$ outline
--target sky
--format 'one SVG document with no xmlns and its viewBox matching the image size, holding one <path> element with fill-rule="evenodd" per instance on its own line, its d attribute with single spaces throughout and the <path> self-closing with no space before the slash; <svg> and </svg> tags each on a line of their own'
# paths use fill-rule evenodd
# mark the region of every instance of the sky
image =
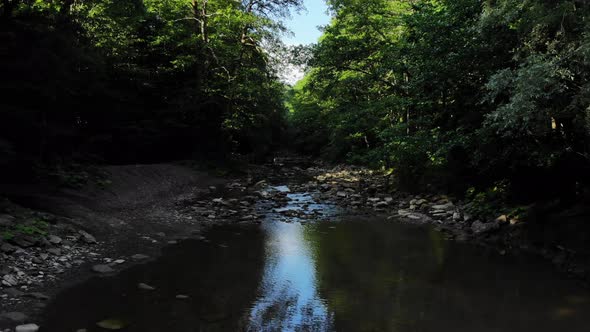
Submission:
<svg viewBox="0 0 590 332">
<path fill-rule="evenodd" d="M 327 6 L 324 0 L 304 0 L 304 4 L 306 9 L 299 14 L 294 14 L 292 18 L 286 22 L 288 28 L 295 33 L 295 36 L 284 36 L 283 40 L 286 44 L 291 45 L 315 43 L 321 35 L 321 33 L 318 29 L 318 26 L 328 25 L 330 18 L 327 13 Z"/>
<path fill-rule="evenodd" d="M 327 25 L 330 21 L 330 17 L 327 13 L 327 6 L 324 0 L 304 0 L 305 10 L 298 14 L 293 14 L 291 19 L 285 20 L 285 24 L 295 35 L 287 35 L 282 38 L 283 42 L 288 45 L 309 44 L 317 42 L 322 33 L 317 27 Z M 303 78 L 304 74 L 303 68 L 296 67 L 291 65 L 281 69 L 280 75 L 285 83 L 293 85 L 298 81 Z"/>
</svg>

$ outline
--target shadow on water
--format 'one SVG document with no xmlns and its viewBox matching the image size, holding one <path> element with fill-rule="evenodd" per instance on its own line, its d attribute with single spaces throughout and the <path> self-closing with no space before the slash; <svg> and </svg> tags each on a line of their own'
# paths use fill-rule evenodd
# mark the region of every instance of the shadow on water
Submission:
<svg viewBox="0 0 590 332">
<path fill-rule="evenodd" d="M 107 319 L 114 319 L 128 325 L 122 331 L 162 332 L 175 331 L 244 331 L 247 321 L 247 308 L 254 301 L 264 262 L 263 233 L 254 228 L 222 227 L 207 233 L 208 242 L 189 240 L 166 248 L 161 258 L 153 262 L 133 267 L 114 277 L 96 278 L 67 290 L 58 295 L 46 310 L 41 331 L 67 332 L 85 328 L 89 331 L 106 331 L 96 326 L 97 322 Z M 144 283 L 157 288 L 153 291 L 138 289 L 138 283 Z M 177 299 L 176 295 L 187 295 L 189 299 Z"/>
<path fill-rule="evenodd" d="M 154 262 L 128 270 L 115 277 L 94 279 L 60 294 L 47 309 L 42 331 L 75 331 L 80 328 L 97 331 L 96 322 L 116 316 L 130 323 L 123 331 L 384 331 L 411 332 L 432 331 L 467 332 L 533 331 L 538 332 L 561 330 L 570 332 L 587 331 L 590 320 L 590 294 L 565 280 L 536 258 L 501 256 L 495 252 L 445 240 L 441 234 L 426 228 L 418 228 L 376 218 L 366 219 L 339 217 L 337 222 L 307 222 L 294 218 L 288 222 L 279 221 L 278 215 L 270 214 L 261 227 L 224 227 L 212 230 L 207 236 L 210 242 L 189 241 L 167 248 L 162 258 Z M 290 209 L 313 205 L 308 195 L 290 194 Z M 151 292 L 136 289 L 140 281 L 158 288 Z M 181 300 L 174 298 L 178 294 L 190 295 L 189 299 Z"/>
</svg>

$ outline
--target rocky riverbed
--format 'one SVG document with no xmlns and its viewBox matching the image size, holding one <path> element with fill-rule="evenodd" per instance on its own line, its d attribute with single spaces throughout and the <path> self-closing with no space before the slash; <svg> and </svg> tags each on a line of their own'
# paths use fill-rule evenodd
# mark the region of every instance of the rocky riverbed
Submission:
<svg viewBox="0 0 590 332">
<path fill-rule="evenodd" d="M 98 235 L 82 226 L 88 221 L 24 208 L 5 199 L 0 208 L 0 231 L 4 232 L 0 245 L 0 327 L 10 331 L 18 326 L 17 331 L 37 331 L 33 323 L 49 299 L 61 288 L 73 282 L 94 276 L 111 275 L 122 269 L 157 256 L 161 247 L 189 238 L 200 237 L 204 229 L 216 225 L 242 223 L 258 223 L 269 213 L 284 217 L 285 221 L 321 220 L 330 206 L 338 207 L 350 214 L 369 215 L 384 215 L 392 222 L 404 222 L 431 226 L 444 233 L 447 239 L 473 242 L 492 247 L 502 254 L 516 250 L 532 252 L 545 256 L 565 272 L 582 280 L 588 280 L 587 266 L 578 262 L 576 253 L 564 247 L 535 246 L 521 236 L 526 225 L 517 218 L 504 215 L 491 215 L 484 218 L 471 216 L 466 207 L 467 203 L 439 194 L 413 195 L 395 190 L 382 174 L 367 169 L 345 166 L 328 166 L 307 161 L 292 163 L 288 160 L 275 160 L 275 164 L 251 166 L 241 176 L 228 180 L 193 183 L 165 196 L 154 195 L 157 199 L 124 209 L 113 209 L 119 212 L 110 219 L 116 221 L 104 226 L 115 229 Z M 297 209 L 285 208 L 288 203 L 298 205 Z M 320 208 L 312 202 L 322 202 Z M 288 184 L 288 189 L 280 184 Z"/>
</svg>

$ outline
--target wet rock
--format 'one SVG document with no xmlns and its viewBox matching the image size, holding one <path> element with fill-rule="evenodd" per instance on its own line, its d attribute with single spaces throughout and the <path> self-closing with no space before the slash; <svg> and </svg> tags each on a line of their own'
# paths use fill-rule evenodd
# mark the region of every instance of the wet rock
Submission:
<svg viewBox="0 0 590 332">
<path fill-rule="evenodd" d="M 81 238 L 85 243 L 92 244 L 96 244 L 97 242 L 97 241 L 94 236 L 82 230 L 78 231 L 78 233 L 82 236 Z"/>
<path fill-rule="evenodd" d="M 398 215 L 403 216 L 401 217 L 405 217 L 411 214 L 413 212 L 406 210 L 401 209 L 397 211 Z"/>
<path fill-rule="evenodd" d="M 178 296 L 177 294 L 175 298 L 178 299 L 189 299 L 190 297 L 186 295 L 179 294 Z"/>
<path fill-rule="evenodd" d="M 478 220 L 478 221 L 473 222 L 472 226 L 471 227 L 472 231 L 476 234 L 482 234 L 490 232 L 498 229 L 499 228 L 499 224 L 498 222 L 484 223 Z"/>
<path fill-rule="evenodd" d="M 61 250 L 57 248 L 49 248 L 51 249 L 47 249 L 47 252 L 56 256 L 60 256 L 61 254 Z"/>
<path fill-rule="evenodd" d="M 42 301 L 49 300 L 49 296 L 46 295 L 42 293 L 38 292 L 35 292 L 27 294 L 27 296 L 38 300 L 44 300 Z"/>
<path fill-rule="evenodd" d="M 132 259 L 137 261 L 149 259 L 150 257 L 150 256 L 143 254 L 136 254 L 130 257 L 132 258 Z"/>
<path fill-rule="evenodd" d="M 0 251 L 8 254 L 12 253 L 16 251 L 17 247 L 14 246 L 8 243 L 3 243 L 1 247 L 0 246 Z"/>
<path fill-rule="evenodd" d="M 28 319 L 28 316 L 25 314 L 21 312 L 6 312 L 8 313 L 4 313 L 0 314 L 0 317 L 4 319 L 9 320 L 13 322 L 23 322 Z"/>
<path fill-rule="evenodd" d="M 461 220 L 462 218 L 461 214 L 458 212 L 454 212 L 452 218 L 452 220 L 456 222 Z"/>
<path fill-rule="evenodd" d="M 61 243 L 62 243 L 62 239 L 60 237 L 53 235 L 49 235 L 47 239 L 51 244 L 57 245 Z"/>
<path fill-rule="evenodd" d="M 447 202 L 449 203 L 443 204 L 434 205 L 430 208 L 433 210 L 441 210 L 446 211 L 454 209 L 455 205 L 451 202 Z"/>
<path fill-rule="evenodd" d="M 9 288 L 5 290 L 6 294 L 7 294 L 12 297 L 20 297 L 24 295 L 25 294 L 21 291 L 17 289 L 13 288 Z"/>
<path fill-rule="evenodd" d="M 107 265 L 100 264 L 98 265 L 94 265 L 92 268 L 93 271 L 99 273 L 111 273 L 115 271 L 114 269 Z"/>
<path fill-rule="evenodd" d="M 145 290 L 152 291 L 157 289 L 145 283 L 139 283 L 138 285 L 138 289 L 143 290 Z"/>
<path fill-rule="evenodd" d="M 2 284 L 9 287 L 17 286 L 18 285 L 18 281 L 17 280 L 13 275 L 7 274 L 9 275 L 4 275 L 2 280 Z"/>
<path fill-rule="evenodd" d="M 23 325 L 20 325 L 16 327 L 15 332 L 35 332 L 39 331 L 39 326 L 35 324 L 27 324 Z"/>
<path fill-rule="evenodd" d="M 14 243 L 14 244 L 22 248 L 28 248 L 34 246 L 34 245 L 36 241 L 33 239 L 28 237 L 22 236 L 18 236 L 10 240 Z"/>
<path fill-rule="evenodd" d="M 374 204 L 375 209 L 376 208 L 385 208 L 389 206 L 389 205 L 390 204 L 385 201 L 381 201 Z"/>
</svg>

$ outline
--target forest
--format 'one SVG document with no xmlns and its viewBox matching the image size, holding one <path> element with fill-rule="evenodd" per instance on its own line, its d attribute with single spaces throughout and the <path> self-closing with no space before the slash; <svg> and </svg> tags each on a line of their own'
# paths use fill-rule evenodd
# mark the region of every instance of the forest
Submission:
<svg viewBox="0 0 590 332">
<path fill-rule="evenodd" d="M 590 0 L 0 0 L 0 332 L 126 331 L 131 332 L 244 331 L 447 332 L 588 331 L 590 303 Z M 305 30 L 314 31 L 313 38 L 288 39 Z"/>
<path fill-rule="evenodd" d="M 584 197 L 589 180 L 590 89 L 589 80 L 590 33 L 589 4 L 580 0 L 328 0 L 331 21 L 317 44 L 287 47 L 279 39 L 287 31 L 281 20 L 302 9 L 301 0 L 119 0 L 3 0 L 0 9 L 1 74 L 0 157 L 3 177 L 26 177 L 51 169 L 64 169 L 73 164 L 118 164 L 206 158 L 222 159 L 235 152 L 260 161 L 282 148 L 330 161 L 364 165 L 391 173 L 400 187 L 416 191 L 435 189 L 462 195 L 470 191 L 498 190 L 517 200 L 532 200 L 558 197 L 570 203 Z M 305 66 L 305 77 L 292 87 L 279 80 L 280 67 L 289 62 Z"/>
<path fill-rule="evenodd" d="M 278 146 L 285 123 L 284 85 L 278 81 L 274 62 L 280 49 L 278 36 L 284 28 L 278 19 L 301 7 L 300 0 L 231 1 L 225 0 L 146 0 L 36 1 L 6 0 L 0 6 L 1 82 L 2 98 L 0 102 L 0 161 L 9 178 L 21 173 L 25 177 L 43 168 L 67 168 L 70 164 L 87 163 L 117 164 L 165 161 L 190 158 L 221 158 L 230 152 L 247 153 L 262 156 Z"/>
</svg>

